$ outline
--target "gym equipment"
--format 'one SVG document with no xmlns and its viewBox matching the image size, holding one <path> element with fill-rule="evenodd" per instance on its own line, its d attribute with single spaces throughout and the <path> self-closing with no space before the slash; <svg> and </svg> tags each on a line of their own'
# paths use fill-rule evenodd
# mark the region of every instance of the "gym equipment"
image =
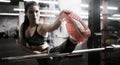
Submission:
<svg viewBox="0 0 120 65">
<path fill-rule="evenodd" d="M 48 53 L 44 54 L 34 54 L 21 56 L 5 57 L 0 58 L 1 63 L 2 62 L 11 61 L 23 60 L 26 59 L 37 58 L 41 59 L 44 58 L 57 57 L 71 56 L 73 56 L 77 54 L 86 53 L 92 52 L 105 51 L 106 49 L 106 51 L 110 49 L 116 49 L 120 48 L 120 45 L 113 45 L 104 47 L 99 48 L 87 49 L 80 50 L 76 50 L 70 53 L 52 53 L 46 54 Z"/>
</svg>

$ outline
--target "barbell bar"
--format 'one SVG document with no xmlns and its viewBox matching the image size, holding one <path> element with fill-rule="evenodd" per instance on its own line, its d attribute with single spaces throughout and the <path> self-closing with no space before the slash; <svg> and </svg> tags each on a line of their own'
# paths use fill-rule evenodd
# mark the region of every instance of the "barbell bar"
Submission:
<svg viewBox="0 0 120 65">
<path fill-rule="evenodd" d="M 37 58 L 41 59 L 44 58 L 57 57 L 71 56 L 73 56 L 77 54 L 86 53 L 93 52 L 102 51 L 110 49 L 115 49 L 120 48 L 120 45 L 112 45 L 110 46 L 103 47 L 99 48 L 88 49 L 76 50 L 72 51 L 74 52 L 66 53 L 51 53 L 47 54 L 49 53 L 39 54 L 34 54 L 28 55 L 18 56 L 8 57 L 4 57 L 0 58 L 1 61 L 13 61 L 26 59 Z"/>
</svg>

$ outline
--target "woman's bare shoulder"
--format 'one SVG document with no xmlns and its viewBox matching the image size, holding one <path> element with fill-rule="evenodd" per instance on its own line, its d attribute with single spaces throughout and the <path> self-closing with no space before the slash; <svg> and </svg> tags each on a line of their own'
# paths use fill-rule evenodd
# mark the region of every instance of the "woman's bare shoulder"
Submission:
<svg viewBox="0 0 120 65">
<path fill-rule="evenodd" d="M 43 26 L 41 27 L 46 27 L 50 25 L 47 23 L 39 23 L 38 26 L 40 27 Z"/>
<path fill-rule="evenodd" d="M 39 31 L 41 29 L 43 31 L 48 31 L 49 28 L 50 30 L 50 25 L 47 23 L 42 23 L 38 24 Z"/>
</svg>

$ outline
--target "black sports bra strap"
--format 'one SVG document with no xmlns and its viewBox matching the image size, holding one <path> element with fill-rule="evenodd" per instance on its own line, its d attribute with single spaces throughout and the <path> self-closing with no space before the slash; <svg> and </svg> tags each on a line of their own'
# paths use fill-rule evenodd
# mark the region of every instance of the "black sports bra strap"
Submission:
<svg viewBox="0 0 120 65">
<path fill-rule="evenodd" d="M 38 25 L 37 24 L 35 31 L 37 33 L 38 33 L 37 30 Z"/>
</svg>

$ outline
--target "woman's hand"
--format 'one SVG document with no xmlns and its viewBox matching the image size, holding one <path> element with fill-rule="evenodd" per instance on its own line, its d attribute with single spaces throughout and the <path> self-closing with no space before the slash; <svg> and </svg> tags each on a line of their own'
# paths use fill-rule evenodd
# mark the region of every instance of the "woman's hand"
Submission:
<svg viewBox="0 0 120 65">
<path fill-rule="evenodd" d="M 58 15 L 58 20 L 61 21 L 63 20 L 65 15 L 70 13 L 70 11 L 66 10 L 61 11 Z"/>
</svg>

